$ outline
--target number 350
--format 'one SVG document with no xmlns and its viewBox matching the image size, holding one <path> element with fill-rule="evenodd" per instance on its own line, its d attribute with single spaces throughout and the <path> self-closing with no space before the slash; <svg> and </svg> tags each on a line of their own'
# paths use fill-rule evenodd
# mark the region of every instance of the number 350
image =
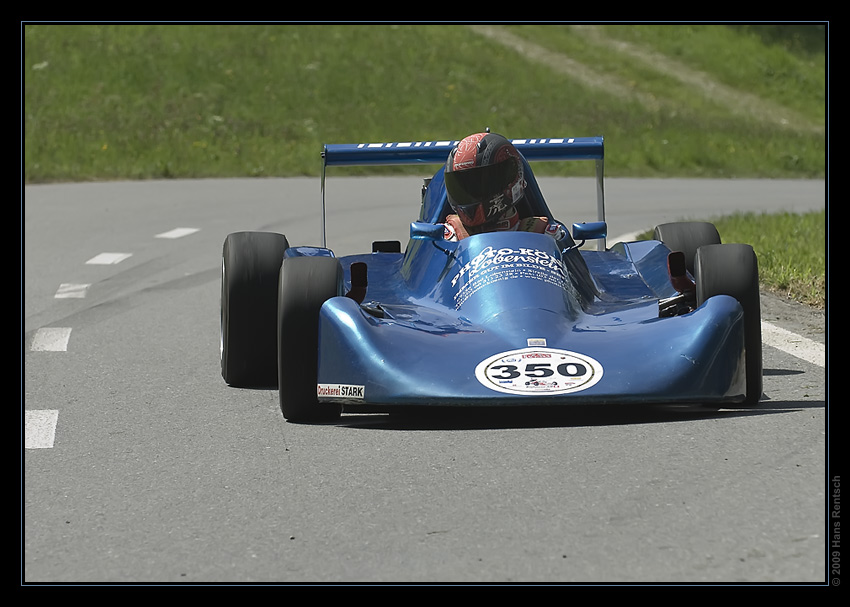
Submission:
<svg viewBox="0 0 850 607">
<path fill-rule="evenodd" d="M 580 363 L 573 362 L 559 364 L 553 371 L 551 363 L 527 363 L 522 373 L 517 365 L 506 364 L 494 365 L 489 368 L 490 377 L 494 379 L 505 380 L 515 379 L 523 375 L 530 378 L 544 378 L 553 376 L 556 372 L 560 375 L 566 377 L 575 377 L 587 375 L 587 367 Z"/>
</svg>

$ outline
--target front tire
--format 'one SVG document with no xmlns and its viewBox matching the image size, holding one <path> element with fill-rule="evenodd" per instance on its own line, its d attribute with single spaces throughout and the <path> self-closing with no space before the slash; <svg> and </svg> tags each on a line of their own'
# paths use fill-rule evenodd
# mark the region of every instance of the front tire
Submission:
<svg viewBox="0 0 850 607">
<path fill-rule="evenodd" d="M 220 353 L 222 377 L 228 385 L 240 387 L 273 388 L 277 386 L 276 309 L 279 270 L 288 242 L 284 235 L 268 232 L 238 232 L 227 235 L 223 246 L 221 291 Z"/>
<path fill-rule="evenodd" d="M 745 356 L 746 360 L 746 392 L 745 405 L 756 405 L 761 398 L 763 385 L 763 367 L 758 266 L 756 254 L 750 245 L 742 244 L 719 244 L 701 247 L 696 253 L 694 261 L 697 305 L 701 305 L 711 297 L 722 294 L 731 296 L 738 300 L 744 311 Z"/>
<path fill-rule="evenodd" d="M 318 332 L 320 308 L 326 300 L 344 293 L 342 266 L 335 257 L 293 257 L 284 259 L 280 270 L 277 319 L 278 326 L 277 335 L 278 382 L 280 407 L 284 418 L 292 422 L 308 422 L 331 421 L 340 417 L 341 405 L 319 403 L 317 398 Z"/>
<path fill-rule="evenodd" d="M 716 227 L 712 223 L 704 222 L 674 222 L 657 225 L 654 230 L 654 239 L 662 242 L 672 251 L 681 251 L 685 256 L 687 270 L 693 277 L 694 271 L 694 260 L 697 250 L 702 246 L 722 243 Z"/>
</svg>

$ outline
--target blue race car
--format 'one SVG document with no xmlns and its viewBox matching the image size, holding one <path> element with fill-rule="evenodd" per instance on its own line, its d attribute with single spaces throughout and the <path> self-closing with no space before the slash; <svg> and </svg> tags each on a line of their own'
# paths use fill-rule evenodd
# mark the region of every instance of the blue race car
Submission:
<svg viewBox="0 0 850 607">
<path fill-rule="evenodd" d="M 324 181 L 327 167 L 349 165 L 444 164 L 456 141 L 326 145 L 322 157 L 322 242 L 317 246 L 290 246 L 284 234 L 242 231 L 228 235 L 223 246 L 221 309 L 221 369 L 229 386 L 278 389 L 283 417 L 292 422 L 332 421 L 345 411 L 384 411 L 413 406 L 494 406 L 596 404 L 757 404 L 762 394 L 762 359 L 757 259 L 749 244 L 723 244 L 712 223 L 687 222 L 658 225 L 652 240 L 607 244 L 603 188 L 603 138 L 511 140 L 521 154 L 528 185 L 526 193 L 533 216 L 553 217 L 533 176 L 529 161 L 594 160 L 597 167 L 597 220 L 547 234 L 514 231 L 482 233 L 457 241 L 445 240 L 443 223 L 450 212 L 442 167 L 423 186 L 418 218 L 411 223 L 408 243 L 374 241 L 371 252 L 337 258 L 325 241 Z M 597 240 L 595 249 L 583 247 L 588 240 Z"/>
</svg>

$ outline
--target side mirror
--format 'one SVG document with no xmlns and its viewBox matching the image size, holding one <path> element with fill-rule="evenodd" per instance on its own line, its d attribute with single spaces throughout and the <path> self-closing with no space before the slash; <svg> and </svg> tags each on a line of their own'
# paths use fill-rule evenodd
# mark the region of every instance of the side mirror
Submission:
<svg viewBox="0 0 850 607">
<path fill-rule="evenodd" d="M 410 239 L 431 240 L 435 240 L 439 241 L 444 239 L 444 235 L 445 227 L 441 224 L 435 224 L 424 222 L 412 222 L 410 226 Z"/>
<path fill-rule="evenodd" d="M 572 234 L 575 241 L 582 241 L 606 238 L 607 234 L 607 223 L 603 221 L 599 222 L 579 223 L 574 223 L 572 227 Z"/>
</svg>

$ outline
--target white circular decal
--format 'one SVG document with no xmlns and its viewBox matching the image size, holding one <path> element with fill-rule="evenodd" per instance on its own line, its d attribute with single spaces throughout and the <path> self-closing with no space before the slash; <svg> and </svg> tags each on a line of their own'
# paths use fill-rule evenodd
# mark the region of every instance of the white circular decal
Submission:
<svg viewBox="0 0 850 607">
<path fill-rule="evenodd" d="M 484 386 L 496 391 L 513 394 L 564 394 L 584 390 L 594 385 L 601 379 L 603 372 L 602 366 L 591 357 L 577 353 L 558 349 L 535 347 L 531 347 L 497 354 L 486 359 L 478 364 L 475 371 L 476 377 Z"/>
</svg>

